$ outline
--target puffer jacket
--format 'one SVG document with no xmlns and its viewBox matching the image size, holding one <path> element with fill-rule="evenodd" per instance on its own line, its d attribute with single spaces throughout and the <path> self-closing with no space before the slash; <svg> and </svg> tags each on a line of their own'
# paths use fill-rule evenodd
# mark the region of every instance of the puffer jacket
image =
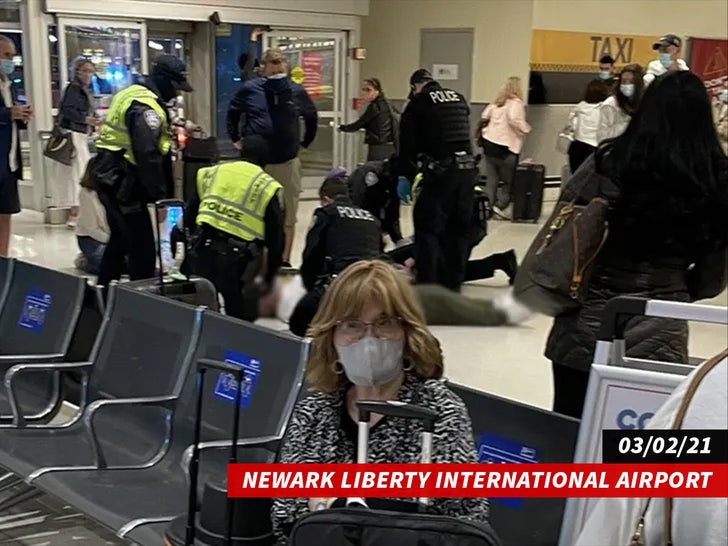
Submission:
<svg viewBox="0 0 728 546">
<path fill-rule="evenodd" d="M 663 252 L 654 248 L 644 250 L 643 258 L 635 259 L 625 254 L 623 250 L 628 231 L 621 228 L 626 224 L 614 210 L 610 218 L 610 236 L 598 257 L 588 288 L 584 305 L 577 310 L 555 318 L 547 341 L 545 356 L 557 364 L 585 371 L 589 369 L 593 358 L 602 312 L 608 300 L 620 295 L 631 295 L 671 301 L 686 302 L 712 297 L 720 293 L 726 287 L 726 251 L 725 246 L 703 256 L 679 255 L 674 249 Z M 636 317 L 628 322 L 625 332 L 627 355 L 631 357 L 679 363 L 687 363 L 688 325 L 682 320 Z M 690 230 L 677 218 L 664 218 L 667 224 L 674 222 Z M 594 168 L 594 160 L 590 159 L 585 168 Z"/>
<path fill-rule="evenodd" d="M 351 124 L 341 125 L 340 129 L 345 132 L 355 132 L 361 129 L 366 129 L 365 142 L 368 145 L 375 145 L 393 143 L 394 139 L 391 107 L 389 103 L 383 95 L 379 94 L 367 107 L 365 111 L 359 119 Z"/>
</svg>

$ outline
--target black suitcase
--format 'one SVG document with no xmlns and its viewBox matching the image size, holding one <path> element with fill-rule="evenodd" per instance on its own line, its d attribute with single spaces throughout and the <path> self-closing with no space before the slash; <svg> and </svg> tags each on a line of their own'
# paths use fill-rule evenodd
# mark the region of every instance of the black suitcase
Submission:
<svg viewBox="0 0 728 546">
<path fill-rule="evenodd" d="M 215 137 L 208 136 L 201 132 L 199 135 L 192 134 L 182 152 L 183 168 L 183 200 L 188 201 L 194 192 L 197 181 L 197 173 L 201 168 L 211 166 L 215 164 L 219 161 L 219 154 Z"/>
<path fill-rule="evenodd" d="M 275 543 L 270 516 L 271 501 L 267 498 L 233 498 L 227 496 L 227 483 L 205 483 L 202 495 L 202 503 L 198 502 L 198 481 L 200 466 L 200 445 L 205 378 L 207 370 L 215 370 L 232 374 L 239 386 L 244 378 L 244 370 L 236 366 L 208 359 L 200 359 L 197 364 L 198 369 L 196 411 L 194 430 L 193 451 L 189 467 L 189 479 L 188 512 L 171 521 L 164 533 L 164 537 L 170 546 L 271 546 Z M 229 464 L 235 464 L 238 460 L 238 442 L 236 441 L 239 421 L 241 389 L 237 389 L 233 407 L 232 438 L 230 449 Z"/>
<path fill-rule="evenodd" d="M 473 522 L 453 517 L 432 514 L 428 513 L 428 499 L 419 499 L 419 503 L 398 503 L 412 505 L 415 509 L 377 510 L 361 505 L 362 499 L 347 499 L 346 507 L 322 510 L 306 514 L 296 522 L 289 537 L 288 546 L 377 546 L 386 545 L 409 546 L 500 546 L 501 542 L 488 523 Z M 359 410 L 359 430 L 357 452 L 357 463 L 366 463 L 368 448 L 368 425 L 371 413 L 423 421 L 422 447 L 422 464 L 431 463 L 433 426 L 438 416 L 435 411 L 409 404 L 367 401 L 357 403 Z M 398 501 L 388 501 L 394 505 Z"/>
<path fill-rule="evenodd" d="M 543 196 L 545 181 L 545 165 L 522 163 L 517 166 L 512 185 L 511 192 L 513 209 L 512 214 L 512 220 L 515 222 L 524 221 L 537 222 L 541 216 L 543 201 Z"/>
<path fill-rule="evenodd" d="M 124 283 L 125 287 L 151 293 L 196 306 L 205 306 L 214 311 L 219 311 L 219 304 L 217 291 L 212 283 L 207 279 L 193 276 L 189 277 L 180 275 L 172 277 L 165 274 L 162 257 L 162 240 L 159 223 L 157 221 L 157 253 L 159 261 L 159 276 L 155 278 L 145 279 Z M 158 216 L 160 210 L 178 207 L 184 212 L 184 203 L 178 200 L 168 199 L 155 202 L 155 211 Z M 183 235 L 180 242 L 184 243 L 188 238 Z M 171 239 L 175 238 L 173 234 Z"/>
</svg>

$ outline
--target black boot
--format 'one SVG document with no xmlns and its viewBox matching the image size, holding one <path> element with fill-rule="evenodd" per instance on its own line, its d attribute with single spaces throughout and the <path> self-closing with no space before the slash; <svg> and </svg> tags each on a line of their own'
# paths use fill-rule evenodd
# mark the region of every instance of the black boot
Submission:
<svg viewBox="0 0 728 546">
<path fill-rule="evenodd" d="M 513 286 L 518 269 L 518 261 L 514 249 L 498 254 L 499 262 L 498 269 L 502 270 L 509 278 L 509 284 Z"/>
</svg>

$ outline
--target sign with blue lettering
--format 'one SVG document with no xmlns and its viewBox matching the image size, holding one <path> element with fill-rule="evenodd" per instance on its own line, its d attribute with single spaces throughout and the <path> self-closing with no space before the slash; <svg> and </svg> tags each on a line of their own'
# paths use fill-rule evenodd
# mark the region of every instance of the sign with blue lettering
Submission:
<svg viewBox="0 0 728 546">
<path fill-rule="evenodd" d="M 480 434 L 478 446 L 478 462 L 482 463 L 499 464 L 530 463 L 537 463 L 539 455 L 537 448 L 521 444 L 499 436 L 487 433 Z M 512 509 L 517 510 L 522 506 L 524 498 L 491 498 L 490 501 L 499 503 Z"/>
<path fill-rule="evenodd" d="M 49 312 L 52 301 L 50 294 L 37 290 L 30 290 L 27 294 L 23 305 L 18 323 L 20 327 L 26 328 L 34 332 L 38 333 L 42 332 Z"/>
<path fill-rule="evenodd" d="M 247 408 L 249 405 L 254 392 L 261 369 L 261 361 L 244 354 L 227 350 L 225 356 L 225 363 L 243 368 L 243 379 L 241 387 L 240 408 Z M 229 373 L 220 372 L 213 393 L 215 397 L 229 402 L 234 403 L 237 389 L 237 381 L 234 375 Z"/>
</svg>

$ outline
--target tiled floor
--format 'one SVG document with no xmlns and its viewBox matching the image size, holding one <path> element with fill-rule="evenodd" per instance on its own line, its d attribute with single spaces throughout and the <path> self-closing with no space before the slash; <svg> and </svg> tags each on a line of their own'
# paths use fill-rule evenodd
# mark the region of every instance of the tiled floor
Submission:
<svg viewBox="0 0 728 546">
<path fill-rule="evenodd" d="M 552 391 L 550 364 L 542 355 L 545 341 L 550 325 L 549 317 L 536 316 L 519 327 L 486 328 L 482 327 L 432 327 L 433 331 L 442 344 L 446 360 L 446 375 L 454 381 L 499 395 L 546 408 L 551 407 Z M 63 226 L 45 226 L 39 213 L 26 211 L 15 217 L 12 242 L 12 254 L 18 258 L 49 267 L 70 271 L 74 271 L 72 263 L 77 251 L 74 234 Z M 491 222 L 489 235 L 473 253 L 474 258 L 514 248 L 521 257 L 539 228 L 531 224 L 515 224 L 508 222 Z M 726 347 L 726 327 L 695 324 L 691 326 L 691 355 L 708 357 Z M 495 279 L 469 284 L 464 293 L 479 298 L 491 298 L 503 293 L 507 287 L 507 277 L 498 273 Z M 303 201 L 299 211 L 299 231 L 294 247 L 294 266 L 300 258 L 305 236 L 316 202 Z M 403 208 L 405 235 L 412 232 L 409 208 Z M 726 305 L 726 292 L 708 303 Z M 547 203 L 544 214 L 554 205 L 552 201 Z"/>
</svg>

